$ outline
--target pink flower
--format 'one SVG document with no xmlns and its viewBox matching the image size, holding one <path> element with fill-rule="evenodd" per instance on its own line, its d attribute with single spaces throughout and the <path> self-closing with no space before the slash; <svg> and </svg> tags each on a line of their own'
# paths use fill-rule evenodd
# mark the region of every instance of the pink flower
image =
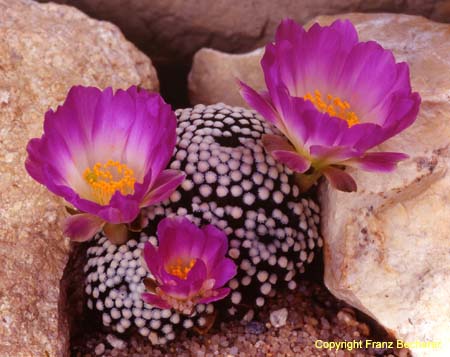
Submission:
<svg viewBox="0 0 450 357">
<path fill-rule="evenodd" d="M 366 152 L 372 148 L 404 130 L 414 122 L 419 111 L 420 97 L 418 93 L 412 93 L 409 76 L 409 69 L 407 63 L 396 63 L 392 52 L 384 49 L 374 41 L 360 42 L 354 26 L 348 21 L 337 21 L 325 27 L 315 24 L 307 31 L 292 20 L 284 20 L 278 28 L 275 43 L 267 44 L 262 62 L 267 91 L 260 94 L 241 82 L 241 93 L 249 105 L 256 109 L 264 118 L 276 126 L 287 140 L 280 136 L 268 135 L 263 138 L 266 149 L 275 158 L 296 172 L 309 174 L 313 181 L 323 174 L 335 188 L 345 191 L 356 191 L 356 184 L 351 176 L 342 170 L 342 166 L 354 166 L 365 170 L 388 172 L 394 170 L 398 161 L 408 158 L 406 154 L 391 152 Z"/>
<path fill-rule="evenodd" d="M 110 87 L 102 91 L 96 88 L 77 86 L 70 90 L 64 104 L 58 107 L 56 111 L 49 110 L 45 116 L 43 137 L 30 140 L 27 147 L 28 155 L 25 165 L 28 172 L 35 180 L 44 185 L 53 193 L 62 197 L 81 212 L 66 218 L 64 233 L 75 241 L 86 241 L 104 227 L 106 235 L 112 236 L 127 234 L 124 226 L 137 218 L 140 212 L 140 208 L 154 204 L 167 198 L 183 180 L 185 175 L 178 171 L 165 169 L 172 155 L 176 140 L 176 118 L 169 105 L 165 103 L 159 95 L 132 87 L 127 90 L 118 90 L 115 94 Z"/>
<path fill-rule="evenodd" d="M 143 255 L 144 260 L 153 277 L 153 286 L 150 293 L 145 293 L 141 296 L 146 303 L 162 308 L 174 308 L 185 314 L 191 314 L 196 304 L 215 301 L 225 298 L 229 293 L 231 289 L 222 287 L 236 274 L 236 266 L 232 260 L 225 257 L 228 247 L 227 236 L 220 230 L 211 225 L 207 225 L 201 229 L 185 218 L 179 217 L 175 218 L 164 218 L 157 227 L 159 247 L 155 248 L 149 243 L 145 244 Z"/>
</svg>

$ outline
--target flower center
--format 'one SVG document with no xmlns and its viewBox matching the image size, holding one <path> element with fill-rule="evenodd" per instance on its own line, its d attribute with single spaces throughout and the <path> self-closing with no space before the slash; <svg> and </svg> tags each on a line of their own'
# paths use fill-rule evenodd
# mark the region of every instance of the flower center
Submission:
<svg viewBox="0 0 450 357">
<path fill-rule="evenodd" d="M 181 258 L 177 258 L 173 263 L 169 265 L 167 269 L 166 269 L 169 274 L 176 276 L 181 279 L 186 280 L 188 274 L 192 268 L 195 264 L 196 260 L 195 258 L 190 259 L 189 261 L 183 260 Z"/>
<path fill-rule="evenodd" d="M 322 93 L 318 90 L 315 90 L 313 96 L 311 93 L 307 93 L 303 98 L 303 99 L 311 101 L 318 110 L 323 113 L 327 113 L 332 116 L 337 117 L 341 119 L 346 121 L 349 127 L 359 123 L 359 119 L 356 113 L 350 110 L 350 104 L 346 101 L 341 100 L 339 97 L 334 97 L 329 94 L 325 97 L 322 97 Z"/>
<path fill-rule="evenodd" d="M 95 201 L 100 204 L 107 205 L 116 191 L 120 191 L 123 195 L 134 194 L 134 185 L 136 181 L 133 170 L 126 165 L 116 161 L 110 160 L 106 164 L 96 163 L 92 169 L 88 168 L 83 172 L 83 177 L 90 186 Z"/>
</svg>

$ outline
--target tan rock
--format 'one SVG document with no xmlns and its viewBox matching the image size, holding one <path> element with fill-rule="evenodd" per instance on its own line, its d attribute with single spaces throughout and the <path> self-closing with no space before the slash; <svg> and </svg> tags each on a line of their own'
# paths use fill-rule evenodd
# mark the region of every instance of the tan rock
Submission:
<svg viewBox="0 0 450 357">
<path fill-rule="evenodd" d="M 93 17 L 110 21 L 118 25 L 124 32 L 126 36 L 152 57 L 157 63 L 178 62 L 184 63 L 191 58 L 196 51 L 203 47 L 208 47 L 227 52 L 240 53 L 249 51 L 261 46 L 271 39 L 280 20 L 286 17 L 291 17 L 303 24 L 317 15 L 353 12 L 393 12 L 423 15 L 439 21 L 450 22 L 450 13 L 447 0 L 372 0 L 368 1 L 354 0 L 323 0 L 319 1 L 303 0 L 279 0 L 275 1 L 261 0 L 244 1 L 240 0 L 115 0 L 56 0 L 56 2 L 75 6 Z"/>
<path fill-rule="evenodd" d="M 63 216 L 63 202 L 51 194 L 28 176 L 24 169 L 25 149 L 28 139 L 42 135 L 43 114 L 49 107 L 54 107 L 61 102 L 72 85 L 79 84 L 101 86 L 126 87 L 135 84 L 154 90 L 158 90 L 158 81 L 150 60 L 124 39 L 118 29 L 110 24 L 93 20 L 73 8 L 51 4 L 44 5 L 24 0 L 0 1 L 0 222 L 0 357 L 68 356 L 69 332 L 65 307 L 65 291 L 60 290 L 60 281 L 69 255 L 69 243 L 61 236 L 60 223 Z"/>
<path fill-rule="evenodd" d="M 188 78 L 189 94 L 189 99 L 192 104 L 213 104 L 219 102 L 229 103 L 231 105 L 242 106 L 246 106 L 245 102 L 242 98 L 237 89 L 237 79 L 241 80 L 255 88 L 262 89 L 265 87 L 264 78 L 260 69 L 259 62 L 264 52 L 264 49 L 258 49 L 252 52 L 245 54 L 229 54 L 207 48 L 197 51 L 194 57 L 191 71 Z"/>
<path fill-rule="evenodd" d="M 369 15 L 354 14 L 346 16 L 357 26 L 361 38 L 377 40 L 386 47 L 393 50 L 398 60 L 407 61 L 410 65 L 413 88 L 421 94 L 423 103 L 417 121 L 411 128 L 380 146 L 383 151 L 402 151 L 410 154 L 410 159 L 399 165 L 399 169 L 393 174 L 387 175 L 350 170 L 358 185 L 358 193 L 349 194 L 335 191 L 325 184 L 321 186 L 322 230 L 325 240 L 325 283 L 333 294 L 373 317 L 400 339 L 407 341 L 431 341 L 443 343 L 441 349 L 425 348 L 411 348 L 416 356 L 450 356 L 450 178 L 448 170 L 450 166 L 450 75 L 450 25 L 438 24 L 419 17 L 391 15 Z M 319 17 L 318 21 L 323 24 L 331 23 L 336 17 Z"/>
</svg>

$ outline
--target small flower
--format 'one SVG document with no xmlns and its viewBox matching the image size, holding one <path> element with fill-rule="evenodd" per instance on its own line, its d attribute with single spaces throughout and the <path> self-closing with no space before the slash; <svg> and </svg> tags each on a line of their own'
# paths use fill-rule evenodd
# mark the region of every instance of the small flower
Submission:
<svg viewBox="0 0 450 357">
<path fill-rule="evenodd" d="M 227 236 L 220 230 L 211 225 L 199 228 L 184 217 L 164 218 L 157 227 L 159 244 L 158 248 L 153 247 L 150 243 L 146 243 L 143 252 L 143 259 L 154 279 L 147 280 L 146 285 L 150 292 L 142 295 L 143 300 L 150 304 L 164 309 L 173 308 L 185 314 L 191 314 L 196 304 L 215 301 L 225 298 L 229 293 L 231 289 L 222 287 L 236 274 L 236 266 L 231 259 L 225 258 L 228 248 Z"/>
<path fill-rule="evenodd" d="M 64 104 L 58 107 L 56 111 L 49 110 L 45 116 L 43 137 L 30 140 L 27 147 L 28 155 L 25 165 L 28 172 L 35 180 L 44 185 L 53 193 L 62 197 L 76 208 L 75 214 L 67 218 L 64 224 L 64 233 L 75 241 L 86 241 L 103 228 L 108 237 L 115 242 L 122 241 L 127 234 L 127 225 L 137 219 L 140 213 L 140 208 L 154 204 L 167 198 L 183 180 L 185 175 L 178 171 L 165 169 L 172 155 L 176 140 L 176 118 L 169 105 L 165 103 L 159 95 L 132 87 L 127 90 L 119 90 L 114 93 L 110 87 L 102 91 L 96 88 L 77 86 L 70 90 Z"/>
<path fill-rule="evenodd" d="M 406 154 L 391 152 L 366 152 L 372 148 L 404 130 L 415 121 L 420 105 L 420 95 L 411 91 L 408 64 L 396 63 L 392 52 L 384 49 L 374 41 L 359 42 L 356 30 L 350 21 L 337 21 L 325 27 L 315 24 L 307 31 L 292 20 L 285 20 L 278 26 L 275 43 L 266 45 L 264 57 L 261 61 L 268 92 L 258 93 L 244 83 L 240 83 L 242 95 L 249 105 L 256 109 L 267 120 L 276 126 L 288 140 L 276 135 L 265 135 L 263 142 L 268 152 L 296 172 L 310 174 L 311 183 L 323 174 L 335 188 L 345 191 L 356 191 L 356 184 L 351 176 L 342 170 L 342 166 L 352 166 L 371 171 L 393 171 L 399 161 L 407 158 Z"/>
</svg>

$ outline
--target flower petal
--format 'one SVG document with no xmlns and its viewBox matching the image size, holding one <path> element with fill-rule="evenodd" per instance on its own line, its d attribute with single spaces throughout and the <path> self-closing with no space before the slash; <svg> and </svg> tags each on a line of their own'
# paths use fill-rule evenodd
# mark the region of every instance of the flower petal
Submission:
<svg viewBox="0 0 450 357">
<path fill-rule="evenodd" d="M 130 195 L 124 196 L 118 191 L 112 196 L 109 206 L 100 206 L 102 207 L 96 214 L 101 217 L 108 222 L 116 224 L 121 223 L 127 223 L 131 222 L 138 216 L 139 212 L 139 202 Z"/>
<path fill-rule="evenodd" d="M 262 95 L 254 90 L 243 82 L 239 81 L 238 83 L 240 88 L 240 92 L 245 101 L 253 108 L 257 111 L 266 119 L 274 125 L 277 125 L 281 122 L 275 109 L 270 102 L 265 99 Z"/>
<path fill-rule="evenodd" d="M 201 229 L 203 233 L 204 239 L 204 243 L 203 248 L 199 256 L 205 263 L 209 273 L 219 261 L 223 259 L 227 253 L 228 249 L 228 239 L 224 232 L 212 225 L 207 225 Z"/>
<path fill-rule="evenodd" d="M 324 164 L 331 164 L 346 160 L 361 155 L 361 153 L 350 147 L 344 146 L 335 146 L 329 147 L 317 145 L 313 145 L 310 149 L 310 152 L 314 159 L 320 161 Z"/>
<path fill-rule="evenodd" d="M 150 93 L 144 90 L 137 91 L 136 87 L 131 87 L 127 92 L 136 102 L 136 122 L 129 132 L 127 139 L 127 144 L 124 153 L 124 161 L 131 163 L 142 170 L 141 177 L 143 177 L 150 169 L 153 173 L 153 179 L 154 181 L 162 170 L 166 167 L 172 155 L 176 141 L 176 117 L 170 106 L 164 102 L 162 98 L 156 93 Z M 141 153 L 145 153 L 144 157 Z M 153 185 L 153 181 L 150 184 Z"/>
<path fill-rule="evenodd" d="M 151 243 L 147 242 L 144 244 L 144 248 L 142 252 L 142 257 L 146 265 L 153 276 L 158 279 L 158 273 L 161 267 L 161 260 L 157 250 Z"/>
<path fill-rule="evenodd" d="M 159 308 L 164 309 L 170 309 L 171 305 L 165 301 L 160 297 L 156 295 L 148 293 L 142 293 L 141 297 L 144 301 L 146 303 Z"/>
<path fill-rule="evenodd" d="M 334 188 L 341 191 L 348 192 L 353 192 L 357 190 L 357 186 L 355 182 L 351 176 L 343 170 L 330 166 L 329 166 L 323 170 L 323 174 Z"/>
<path fill-rule="evenodd" d="M 266 47 L 266 51 L 262 61 L 267 86 L 270 92 L 276 82 L 282 81 L 288 88 L 292 96 L 302 97 L 308 92 L 312 93 L 317 89 L 323 91 L 327 88 L 333 87 L 338 78 L 346 59 L 352 48 L 359 40 L 355 29 L 351 22 L 338 20 L 329 26 L 322 27 L 315 23 L 307 32 L 292 20 L 284 20 L 277 29 L 275 45 L 270 44 Z"/>
<path fill-rule="evenodd" d="M 205 242 L 204 234 L 201 229 L 192 223 L 187 218 L 181 217 L 176 217 L 172 218 L 164 218 L 158 225 L 157 230 L 159 245 L 159 254 L 165 263 L 169 263 L 172 259 L 176 259 L 181 257 L 189 259 L 199 257 L 203 251 Z"/>
<path fill-rule="evenodd" d="M 191 282 L 193 283 L 198 282 L 201 286 L 206 279 L 207 277 L 207 271 L 205 263 L 200 259 L 197 259 L 194 265 L 190 271 L 189 272 L 186 279 L 187 282 Z"/>
<path fill-rule="evenodd" d="M 224 298 L 230 293 L 231 289 L 229 288 L 219 288 L 221 289 L 216 289 L 213 291 L 213 295 L 203 298 L 199 300 L 199 303 L 205 304 L 223 299 Z"/>
<path fill-rule="evenodd" d="M 141 203 L 141 207 L 145 207 L 159 202 L 163 201 L 169 197 L 184 180 L 186 176 L 185 173 L 175 170 L 168 169 L 163 171 L 156 179 L 151 187 L 151 191 L 147 193 Z"/>
<path fill-rule="evenodd" d="M 369 171 L 390 172 L 396 169 L 398 162 L 406 159 L 410 156 L 402 153 L 388 152 L 375 152 L 373 153 L 368 153 L 363 156 L 364 157 L 352 159 L 344 162 L 343 164 L 354 167 L 357 167 Z"/>
<path fill-rule="evenodd" d="M 284 139 L 277 135 L 273 135 L 267 134 L 262 136 L 262 141 L 265 148 L 276 160 L 281 162 L 292 170 L 296 172 L 302 173 L 308 170 L 311 163 L 305 158 L 298 154 L 292 146 Z"/>
<path fill-rule="evenodd" d="M 395 84 L 397 76 L 397 69 L 395 63 L 395 59 L 391 51 L 386 50 L 377 43 L 373 41 L 359 43 L 354 46 L 347 58 L 335 90 L 337 95 L 351 103 L 352 110 L 356 111 L 361 119 L 366 123 L 366 114 L 380 102 Z M 377 124 L 382 124 L 377 121 Z M 374 118 L 377 120 L 381 118 Z"/>
<path fill-rule="evenodd" d="M 105 223 L 105 221 L 96 216 L 85 213 L 70 216 L 65 219 L 63 226 L 64 235 L 70 237 L 72 241 L 82 242 L 86 241 L 92 238 L 96 233 L 100 231 Z"/>
<path fill-rule="evenodd" d="M 185 300 L 196 294 L 200 290 L 201 286 L 201 282 L 196 281 L 191 283 L 190 281 L 183 281 L 183 280 L 176 284 L 170 283 L 172 284 L 164 284 L 159 287 L 163 293 L 173 298 L 181 300 Z"/>
<path fill-rule="evenodd" d="M 237 269 L 236 265 L 233 260 L 226 258 L 228 259 L 224 259 L 214 266 L 209 276 L 211 278 L 215 280 L 214 288 L 218 288 L 223 286 L 234 277 L 237 273 Z"/>
</svg>

